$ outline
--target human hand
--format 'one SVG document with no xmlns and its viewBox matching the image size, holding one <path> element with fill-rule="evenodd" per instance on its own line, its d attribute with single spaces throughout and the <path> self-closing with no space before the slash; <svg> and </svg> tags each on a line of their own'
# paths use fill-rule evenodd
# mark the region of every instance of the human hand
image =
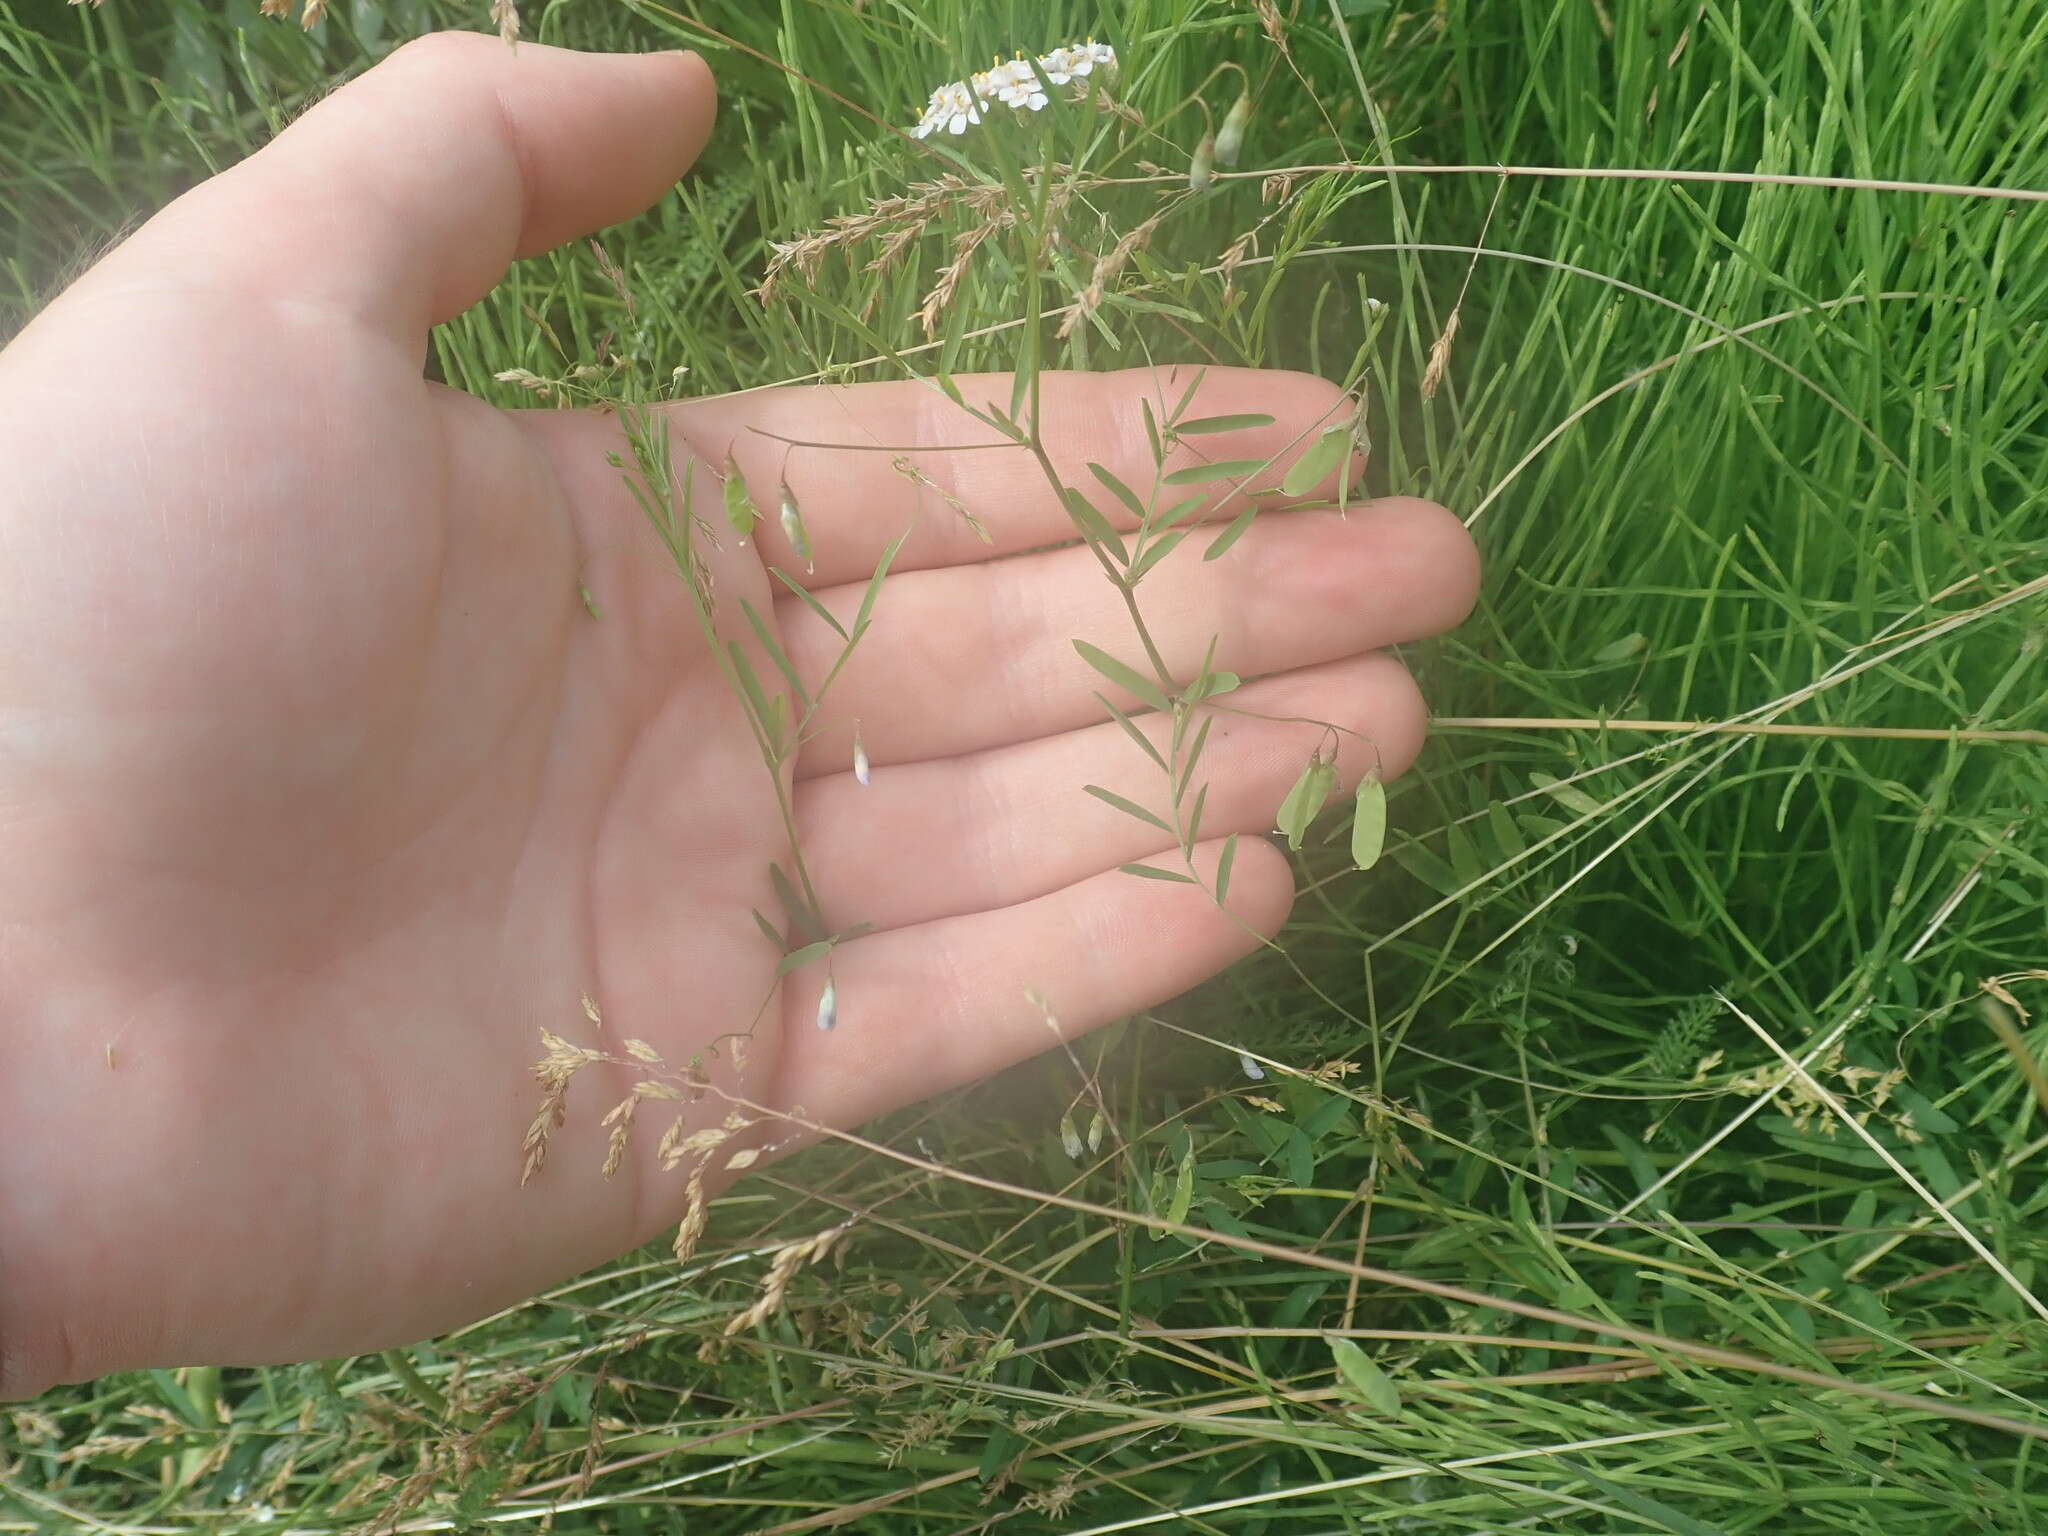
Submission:
<svg viewBox="0 0 2048 1536">
<path fill-rule="evenodd" d="M 1153 800 L 1156 772 L 1102 714 L 1071 638 L 1134 651 L 1120 599 L 1082 549 L 989 559 L 1069 537 L 1064 511 L 1022 451 L 944 452 L 990 434 L 923 383 L 779 390 L 666 407 L 678 467 L 739 461 L 757 487 L 777 483 L 788 438 L 926 445 L 916 462 L 976 511 L 992 546 L 874 453 L 791 455 L 823 604 L 848 610 L 887 542 L 911 528 L 864 639 L 794 769 L 795 818 L 826 915 L 876 928 L 834 952 L 839 1028 L 813 1029 L 820 975 L 784 983 L 749 910 L 776 911 L 767 869 L 788 850 L 775 790 L 677 576 L 607 454 L 625 449 L 613 415 L 497 409 L 421 378 L 429 327 L 483 297 L 511 261 L 642 210 L 696 157 L 714 114 L 710 74 L 694 56 L 598 57 L 450 35 L 415 44 L 315 108 L 263 152 L 184 196 L 96 266 L 0 356 L 0 1147 L 0 1397 L 139 1364 L 304 1358 L 397 1344 L 474 1318 L 649 1238 L 679 1216 L 683 1190 L 642 1145 L 603 1183 L 601 1114 L 630 1081 L 579 1082 L 546 1168 L 519 1185 L 541 1028 L 609 1047 L 638 1036 L 678 1063 L 768 1008 L 731 1091 L 839 1127 L 990 1072 L 1049 1044 L 1035 986 L 1074 1032 L 1155 1004 L 1219 969 L 1279 926 L 1292 896 L 1287 861 L 1256 837 L 1239 848 L 1226 912 L 1200 890 L 1115 873 L 1172 842 L 1080 792 L 1086 782 Z M 1143 606 L 1173 669 L 1191 676 L 1214 634 L 1242 710 L 1347 726 L 1344 773 L 1405 767 L 1423 735 L 1422 702 L 1384 646 L 1454 624 L 1474 597 L 1474 553 L 1453 517 L 1400 499 L 1354 513 L 1263 516 L 1222 560 L 1196 559 L 1202 534 L 1146 581 Z M 1176 385 L 1137 373 L 1045 377 L 1041 434 L 1068 480 L 1092 460 L 1148 476 L 1137 400 Z M 1263 830 L 1321 729 L 1228 714 L 1213 729 L 1205 836 Z M 768 524 L 711 554 L 720 602 L 748 598 L 813 685 L 839 644 L 764 568 L 804 568 Z M 1196 413 L 1270 412 L 1278 424 L 1208 440 L 1216 458 L 1275 455 L 1340 405 L 1334 386 L 1304 376 L 1211 370 Z M 875 767 L 866 789 L 847 771 L 854 719 Z M 969 399 L 1008 397 L 1008 382 L 962 380 Z M 713 472 L 696 466 L 699 506 L 719 504 Z M 602 1002 L 603 1035 L 582 1023 L 582 994 Z"/>
</svg>

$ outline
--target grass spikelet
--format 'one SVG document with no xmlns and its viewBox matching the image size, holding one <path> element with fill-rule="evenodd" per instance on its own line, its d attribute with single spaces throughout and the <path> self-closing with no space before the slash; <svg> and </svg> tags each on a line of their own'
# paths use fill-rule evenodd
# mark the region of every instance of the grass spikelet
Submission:
<svg viewBox="0 0 2048 1536">
<path fill-rule="evenodd" d="M 1460 312 L 1454 309 L 1442 330 L 1432 343 L 1429 350 L 1427 364 L 1420 383 L 1420 394 L 1424 400 L 1434 399 L 1447 370 L 1460 323 Z"/>
<path fill-rule="evenodd" d="M 1071 337 L 1104 302 L 1108 287 L 1122 272 L 1134 253 L 1144 248 L 1156 234 L 1165 216 L 1162 211 L 1129 228 L 1094 264 L 1089 281 L 1059 326 L 1058 335 L 1063 339 Z"/>
<path fill-rule="evenodd" d="M 542 1100 L 522 1142 L 523 1161 L 521 1183 L 526 1184 L 539 1172 L 545 1161 L 549 1138 L 564 1121 L 568 1090 L 573 1077 L 585 1067 L 603 1058 L 601 1053 L 575 1046 L 544 1028 L 541 1032 L 545 1055 L 530 1070 L 542 1087 Z"/>
<path fill-rule="evenodd" d="M 768 1274 L 756 1299 L 750 1306 L 730 1319 L 723 1330 L 724 1336 L 729 1338 L 750 1330 L 782 1312 L 791 1279 L 805 1266 L 822 1262 L 853 1228 L 855 1223 L 850 1220 L 805 1239 L 779 1246 L 772 1258 Z"/>
<path fill-rule="evenodd" d="M 672 1245 L 672 1256 L 678 1264 L 686 1263 L 693 1255 L 703 1235 L 708 1219 L 708 1199 L 705 1188 L 704 1169 L 701 1163 L 689 1174 L 685 1188 L 685 1213 L 678 1226 Z"/>
</svg>

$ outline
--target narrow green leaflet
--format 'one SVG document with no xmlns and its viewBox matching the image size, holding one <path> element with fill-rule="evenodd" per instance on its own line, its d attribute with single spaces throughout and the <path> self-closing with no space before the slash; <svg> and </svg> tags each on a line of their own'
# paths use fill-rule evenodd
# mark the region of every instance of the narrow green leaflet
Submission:
<svg viewBox="0 0 2048 1536">
<path fill-rule="evenodd" d="M 1241 678 L 1231 671 L 1216 671 L 1207 673 L 1197 679 L 1187 692 L 1189 703 L 1229 693 L 1241 686 Z"/>
<path fill-rule="evenodd" d="M 1177 435 L 1186 436 L 1259 428 L 1274 425 L 1275 417 L 1262 413 L 1240 413 L 1197 418 L 1175 424 L 1174 430 Z"/>
<path fill-rule="evenodd" d="M 1127 665 L 1085 641 L 1075 639 L 1072 643 L 1077 651 L 1094 669 L 1150 707 L 1163 712 L 1169 709 L 1168 700 L 1158 685 Z"/>
<path fill-rule="evenodd" d="M 723 502 L 726 519 L 737 537 L 743 540 L 750 535 L 757 517 L 757 511 L 742 473 L 735 460 L 728 459 L 723 487 Z"/>
<path fill-rule="evenodd" d="M 1422 883 L 1441 895 L 1456 896 L 1461 888 L 1461 883 L 1449 865 L 1441 858 L 1418 842 L 1408 840 L 1395 844 L 1391 855 L 1395 862 Z"/>
<path fill-rule="evenodd" d="M 1164 461 L 1165 449 L 1158 427 L 1156 418 L 1149 400 L 1141 396 L 1140 403 L 1142 419 L 1146 434 L 1151 457 L 1155 465 Z"/>
<path fill-rule="evenodd" d="M 783 956 L 777 967 L 777 976 L 785 976 L 825 956 L 834 947 L 830 941 L 818 941 L 806 945 Z"/>
<path fill-rule="evenodd" d="M 1351 846 L 1352 861 L 1361 870 L 1370 869 L 1378 862 L 1384 849 L 1387 815 L 1385 787 L 1374 770 L 1362 778 L 1356 791 Z"/>
<path fill-rule="evenodd" d="M 1505 862 L 1522 853 L 1526 847 L 1526 840 L 1512 813 L 1500 801 L 1493 801 L 1488 806 L 1487 826 Z"/>
<path fill-rule="evenodd" d="M 770 567 L 771 574 L 780 581 L 822 621 L 843 640 L 850 640 L 848 633 L 837 618 L 814 596 L 793 577 L 779 567 Z"/>
<path fill-rule="evenodd" d="M 1164 477 L 1163 484 L 1176 486 L 1208 483 L 1221 480 L 1243 480 L 1264 468 L 1267 461 L 1260 459 L 1238 459 L 1217 461 L 1187 467 L 1171 472 Z"/>
<path fill-rule="evenodd" d="M 1251 525 L 1259 510 L 1257 505 L 1246 507 L 1204 553 L 1204 562 L 1216 560 L 1226 553 Z"/>
<path fill-rule="evenodd" d="M 1585 1466 L 1557 1457 L 1558 1465 L 1582 1477 L 1600 1492 L 1627 1508 L 1638 1517 L 1675 1536 L 1729 1536 L 1728 1528 L 1701 1521 L 1672 1506 L 1605 1477 Z"/>
<path fill-rule="evenodd" d="M 1162 772 L 1170 772 L 1169 765 L 1158 749 L 1130 718 L 1128 714 L 1113 704 L 1101 693 L 1092 694 L 1120 727 Z"/>
<path fill-rule="evenodd" d="M 1181 1160 L 1177 1171 L 1170 1205 L 1166 1214 L 1169 1221 L 1178 1224 L 1185 1224 L 1192 1204 L 1195 1186 L 1195 1148 L 1191 1141 Z"/>
<path fill-rule="evenodd" d="M 1290 497 L 1306 495 L 1337 470 L 1349 455 L 1353 444 L 1353 426 L 1349 421 L 1324 430 L 1288 471 L 1282 481 L 1281 490 Z"/>
<path fill-rule="evenodd" d="M 1130 580 L 1134 585 L 1176 548 L 1186 536 L 1188 530 L 1179 530 L 1162 536 L 1153 542 L 1132 564 L 1130 570 Z"/>
<path fill-rule="evenodd" d="M 1238 843 L 1238 834 L 1233 834 L 1225 840 L 1218 864 L 1215 883 L 1216 900 L 1220 906 L 1226 902 L 1230 878 L 1235 859 Z"/>
<path fill-rule="evenodd" d="M 727 649 L 735 675 L 741 686 L 744 697 L 771 749 L 779 750 L 782 741 L 776 727 L 777 717 L 747 653 L 735 642 L 727 641 Z"/>
<path fill-rule="evenodd" d="M 1151 526 L 1155 533 L 1168 529 L 1193 512 L 1207 504 L 1208 498 L 1204 493 L 1195 492 L 1177 502 L 1154 519 Z"/>
<path fill-rule="evenodd" d="M 1290 850 L 1300 851 L 1308 827 L 1325 804 L 1335 780 L 1335 763 L 1318 752 L 1308 763 L 1282 803 L 1277 818 L 1278 828 L 1286 837 Z"/>
<path fill-rule="evenodd" d="M 854 639 L 863 634 L 869 623 L 883 584 L 892 565 L 909 534 L 907 528 L 885 547 L 866 586 L 856 615 L 853 633 Z"/>
<path fill-rule="evenodd" d="M 739 604 L 758 642 L 789 685 L 791 694 L 801 708 L 808 709 L 809 701 L 800 678 L 787 654 L 758 612 L 750 602 L 742 598 Z"/>
<path fill-rule="evenodd" d="M 1062 489 L 1062 497 L 1066 504 L 1072 521 L 1080 532 L 1091 542 L 1102 546 L 1111 551 L 1118 565 L 1128 563 L 1128 554 L 1121 538 L 1098 509 L 1078 490 L 1068 487 Z"/>
<path fill-rule="evenodd" d="M 1170 883 L 1195 883 L 1190 876 L 1140 863 L 1127 863 L 1119 866 L 1119 871 L 1143 878 Z"/>
<path fill-rule="evenodd" d="M 1215 714 L 1204 712 L 1193 739 L 1183 754 L 1181 767 L 1177 778 L 1173 785 L 1173 795 L 1176 801 L 1185 796 L 1196 772 L 1216 718 Z"/>
<path fill-rule="evenodd" d="M 1648 646 L 1648 638 L 1639 632 L 1630 634 L 1594 652 L 1593 661 L 1597 664 L 1613 664 L 1630 659 L 1642 653 Z"/>
<path fill-rule="evenodd" d="M 1539 771 L 1530 773 L 1531 782 L 1571 810 L 1587 816 L 1600 814 L 1603 808 L 1599 802 L 1577 787 L 1560 781 L 1552 775 Z"/>
<path fill-rule="evenodd" d="M 1368 1405 L 1382 1414 L 1396 1417 L 1402 1410 L 1402 1398 L 1392 1379 L 1352 1340 L 1332 1337 L 1329 1341 L 1335 1366 L 1348 1386 Z"/>
<path fill-rule="evenodd" d="M 1090 784 L 1084 786 L 1085 792 L 1120 811 L 1160 830 L 1171 833 L 1173 828 L 1160 817 L 1132 801 L 1101 786 Z"/>
<path fill-rule="evenodd" d="M 1130 486 L 1100 463 L 1090 462 L 1086 468 L 1136 517 L 1142 521 L 1146 515 L 1145 503 Z"/>
<path fill-rule="evenodd" d="M 823 924 L 795 884 L 779 865 L 770 863 L 769 868 L 770 881 L 789 918 L 790 938 L 808 941 L 824 932 Z"/>
</svg>

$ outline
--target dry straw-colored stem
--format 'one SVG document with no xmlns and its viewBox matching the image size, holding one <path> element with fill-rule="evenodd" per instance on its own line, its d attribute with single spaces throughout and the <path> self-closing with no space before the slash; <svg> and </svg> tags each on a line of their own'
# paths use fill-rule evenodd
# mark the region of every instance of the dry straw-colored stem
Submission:
<svg viewBox="0 0 2048 1536">
<path fill-rule="evenodd" d="M 1483 730 L 1579 730 L 1641 732 L 1662 734 L 1770 736 L 1813 738 L 1867 739 L 1985 744 L 2002 743 L 2048 746 L 2048 731 L 2012 729 L 1880 727 L 1670 720 L 1605 719 L 1588 717 L 1443 717 L 1433 720 L 1435 727 Z"/>
<path fill-rule="evenodd" d="M 1331 163 L 1287 166 L 1263 170 L 1217 173 L 1216 180 L 1260 178 L 1276 174 L 1465 175 L 1488 175 L 1544 179 L 1666 181 L 1716 184 L 1761 185 L 1917 194 L 2030 202 L 2048 202 L 2048 190 L 1867 178 L 1772 173 L 1623 167 L 1380 164 L 1347 161 Z M 1167 184 L 1181 179 L 1170 176 L 1106 178 L 1099 185 Z"/>
<path fill-rule="evenodd" d="M 724 1095 L 745 1112 L 783 1119 L 799 1129 L 846 1144 L 924 1172 L 995 1193 L 1115 1223 L 1122 1223 L 1360 1280 L 1396 1291 L 1426 1295 L 1475 1309 L 1504 1312 L 1554 1326 L 1621 1340 L 1651 1352 L 1700 1366 L 1765 1376 L 1822 1391 L 1839 1392 L 1909 1412 L 1926 1413 L 2031 1439 L 2048 1441 L 2048 1422 L 2030 1422 L 1936 1398 L 1889 1390 L 1694 1340 L 1688 1340 L 1447 1283 L 1177 1221 L 1153 1213 L 1124 1209 L 1029 1188 L 918 1157 L 851 1132 L 823 1125 L 790 1111 L 775 1111 L 733 1095 Z"/>
</svg>

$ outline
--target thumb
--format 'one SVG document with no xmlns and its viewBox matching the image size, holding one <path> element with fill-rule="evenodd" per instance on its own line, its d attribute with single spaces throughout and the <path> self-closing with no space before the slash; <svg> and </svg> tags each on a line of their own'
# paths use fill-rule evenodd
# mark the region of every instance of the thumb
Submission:
<svg viewBox="0 0 2048 1536">
<path fill-rule="evenodd" d="M 484 297 L 512 262 L 636 214 L 651 205 L 694 161 L 707 139 L 715 112 L 715 88 L 706 63 L 696 54 L 590 55 L 528 43 L 515 48 L 481 34 L 450 32 L 423 36 L 323 101 L 256 155 L 177 200 L 86 278 L 88 284 L 174 281 L 342 308 L 417 346 L 426 329 Z"/>
</svg>

